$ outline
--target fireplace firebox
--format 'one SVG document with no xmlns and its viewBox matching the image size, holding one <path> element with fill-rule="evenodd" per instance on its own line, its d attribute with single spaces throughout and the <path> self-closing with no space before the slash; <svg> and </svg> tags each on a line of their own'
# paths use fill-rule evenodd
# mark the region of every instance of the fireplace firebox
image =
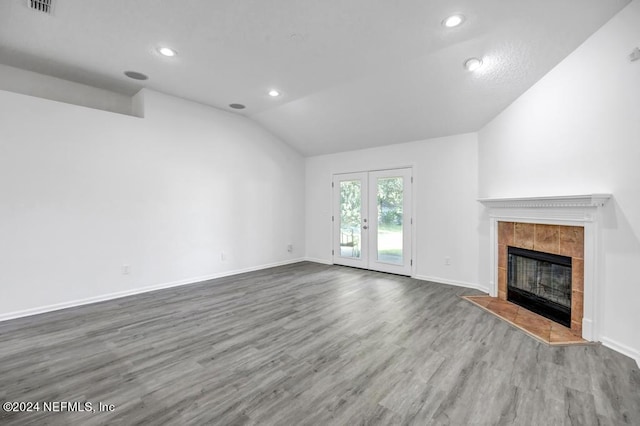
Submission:
<svg viewBox="0 0 640 426">
<path fill-rule="evenodd" d="M 571 257 L 508 246 L 507 299 L 512 302 L 568 327 L 571 325 L 572 265 Z"/>
</svg>

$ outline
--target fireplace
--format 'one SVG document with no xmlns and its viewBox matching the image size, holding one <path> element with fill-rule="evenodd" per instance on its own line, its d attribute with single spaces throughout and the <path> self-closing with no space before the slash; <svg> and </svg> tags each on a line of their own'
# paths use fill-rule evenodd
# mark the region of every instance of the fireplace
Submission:
<svg viewBox="0 0 640 426">
<path fill-rule="evenodd" d="M 582 227 L 533 223 L 498 221 L 498 298 L 510 301 L 568 327 L 577 335 L 581 335 L 583 314 L 584 233 Z M 555 281 L 550 277 L 555 274 Z"/>
<path fill-rule="evenodd" d="M 588 340 L 596 342 L 599 338 L 599 314 L 602 304 L 602 257 L 600 241 L 601 216 L 604 207 L 612 194 L 587 194 L 583 195 L 548 196 L 507 198 L 486 198 L 478 200 L 488 208 L 490 229 L 487 261 L 489 262 L 489 295 L 507 301 L 507 292 L 508 246 L 571 257 L 572 288 L 571 299 L 571 332 Z"/>
<path fill-rule="evenodd" d="M 507 288 L 507 300 L 570 328 L 571 324 L 572 280 L 572 257 L 508 246 Z"/>
</svg>

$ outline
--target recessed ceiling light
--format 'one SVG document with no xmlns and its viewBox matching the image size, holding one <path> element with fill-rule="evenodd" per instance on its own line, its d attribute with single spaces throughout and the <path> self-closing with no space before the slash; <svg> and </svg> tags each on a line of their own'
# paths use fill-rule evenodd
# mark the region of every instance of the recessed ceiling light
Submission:
<svg viewBox="0 0 640 426">
<path fill-rule="evenodd" d="M 464 16 L 462 15 L 453 15 L 451 16 L 450 16 L 444 20 L 442 22 L 443 25 L 448 28 L 452 28 L 461 25 L 464 20 Z"/>
<path fill-rule="evenodd" d="M 160 47 L 159 49 L 158 47 L 158 52 L 162 55 L 168 57 L 173 57 L 177 55 L 177 52 L 174 50 L 168 47 Z"/>
<path fill-rule="evenodd" d="M 273 97 L 277 97 L 281 95 L 281 93 L 277 90 L 273 89 L 268 92 L 269 96 Z"/>
<path fill-rule="evenodd" d="M 483 63 L 481 59 L 475 58 L 468 58 L 464 63 L 464 67 L 469 71 L 474 71 L 478 69 L 482 66 Z"/>
<path fill-rule="evenodd" d="M 234 109 L 244 109 L 246 108 L 245 105 L 237 103 L 231 103 L 233 104 L 229 104 L 229 108 L 230 107 Z"/>
<path fill-rule="evenodd" d="M 142 73 L 134 71 L 125 71 L 124 74 L 128 77 L 137 80 L 147 80 L 148 78 L 148 76 Z"/>
</svg>

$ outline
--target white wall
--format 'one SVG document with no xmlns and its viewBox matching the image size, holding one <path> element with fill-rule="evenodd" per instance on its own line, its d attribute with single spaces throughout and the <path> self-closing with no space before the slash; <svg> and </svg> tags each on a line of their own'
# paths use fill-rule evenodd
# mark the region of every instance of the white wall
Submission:
<svg viewBox="0 0 640 426">
<path fill-rule="evenodd" d="M 310 260 L 332 262 L 331 183 L 333 173 L 339 173 L 413 166 L 414 186 L 414 222 L 416 229 L 415 277 L 419 278 L 474 287 L 478 284 L 478 219 L 480 207 L 477 201 L 477 138 L 475 133 L 321 156 L 306 158 L 306 227 L 307 255 Z M 451 258 L 451 265 L 446 266 L 444 260 L 447 256 Z"/>
<path fill-rule="evenodd" d="M 602 342 L 640 360 L 640 275 L 637 270 L 640 260 L 640 61 L 632 63 L 627 58 L 632 49 L 640 44 L 640 0 L 635 0 L 487 126 L 479 134 L 479 189 L 481 197 L 494 197 L 577 194 L 602 192 L 613 194 L 614 198 L 605 209 L 602 239 L 606 256 L 604 260 L 604 316 L 601 326 Z M 481 254 L 488 246 L 488 222 L 485 217 L 481 229 Z M 481 260 L 481 282 L 488 283 L 489 259 L 483 254 Z"/>
<path fill-rule="evenodd" d="M 189 282 L 302 258 L 304 254 L 304 159 L 258 125 L 243 117 L 155 92 L 144 91 L 145 118 L 137 118 L 8 92 L 0 91 L 0 287 L 0 319 L 156 287 Z M 130 264 L 131 274 L 122 275 L 121 267 Z M 294 253 L 287 253 L 286 244 L 294 245 Z M 228 258 L 221 260 L 223 250 Z"/>
<path fill-rule="evenodd" d="M 119 113 L 133 115 L 132 106 L 132 97 L 122 94 L 66 80 L 0 64 L 0 90 L 9 91 L 37 97 Z"/>
</svg>

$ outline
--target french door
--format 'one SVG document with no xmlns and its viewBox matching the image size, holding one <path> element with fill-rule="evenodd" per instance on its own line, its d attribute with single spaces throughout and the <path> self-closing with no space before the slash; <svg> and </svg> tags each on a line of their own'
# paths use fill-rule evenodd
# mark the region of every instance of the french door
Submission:
<svg viewBox="0 0 640 426">
<path fill-rule="evenodd" d="M 333 180 L 334 213 L 333 218 L 333 263 L 337 264 L 405 275 L 411 275 L 412 256 L 411 251 L 411 201 L 412 169 L 399 169 L 334 175 Z"/>
</svg>

